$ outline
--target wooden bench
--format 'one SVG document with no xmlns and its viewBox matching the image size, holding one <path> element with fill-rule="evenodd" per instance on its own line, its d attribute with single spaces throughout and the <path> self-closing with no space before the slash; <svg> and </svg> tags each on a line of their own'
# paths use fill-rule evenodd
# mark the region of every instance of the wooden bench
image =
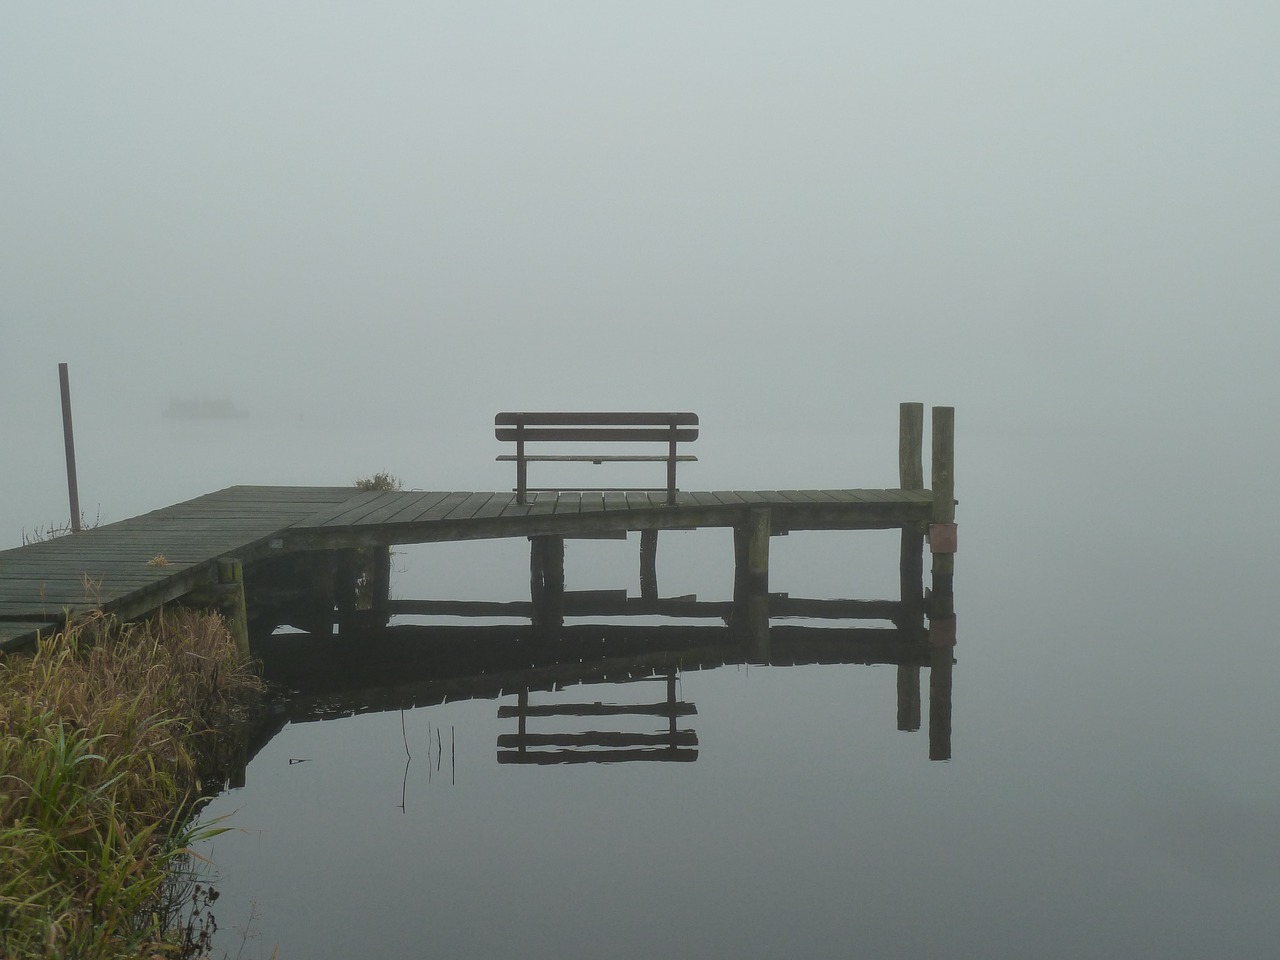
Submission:
<svg viewBox="0 0 1280 960">
<path fill-rule="evenodd" d="M 678 444 L 695 440 L 699 434 L 697 414 L 685 412 L 502 412 L 495 416 L 495 435 L 499 441 L 515 441 L 516 453 L 497 456 L 497 461 L 515 461 L 517 503 L 526 503 L 528 492 L 557 492 L 564 489 L 587 490 L 666 490 L 668 504 L 675 504 L 676 484 L 676 463 L 683 461 L 696 461 L 696 456 L 678 453 Z M 530 461 L 581 462 L 600 464 L 607 462 L 665 462 L 667 466 L 667 487 L 637 487 L 615 488 L 588 487 L 529 488 L 527 482 L 527 466 Z M 533 442 L 557 442 L 563 444 L 603 443 L 612 444 L 636 442 L 667 445 L 665 454 L 579 454 L 555 453 L 533 455 L 526 452 L 526 444 Z"/>
</svg>

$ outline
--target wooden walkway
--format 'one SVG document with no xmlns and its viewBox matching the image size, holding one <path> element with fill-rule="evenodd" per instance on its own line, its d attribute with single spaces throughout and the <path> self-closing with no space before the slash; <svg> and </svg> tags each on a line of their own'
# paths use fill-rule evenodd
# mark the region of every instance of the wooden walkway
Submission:
<svg viewBox="0 0 1280 960">
<path fill-rule="evenodd" d="M 934 496 L 927 490 L 885 489 L 679 492 L 676 505 L 666 505 L 664 493 L 543 493 L 520 505 L 512 492 L 421 491 L 377 492 L 335 487 L 235 486 L 124 521 L 0 553 L 0 646 L 28 641 L 40 628 L 63 622 L 67 616 L 98 610 L 126 618 L 137 617 L 216 581 L 218 559 L 232 556 L 247 564 L 288 553 L 469 539 L 624 535 L 626 531 L 741 526 L 752 513 L 768 512 L 771 535 L 806 529 L 862 529 L 919 527 L 930 520 Z"/>
</svg>

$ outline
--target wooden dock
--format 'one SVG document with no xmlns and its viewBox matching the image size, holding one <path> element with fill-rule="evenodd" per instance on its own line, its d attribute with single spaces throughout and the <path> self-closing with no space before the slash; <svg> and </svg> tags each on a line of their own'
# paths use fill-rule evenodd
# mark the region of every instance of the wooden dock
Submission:
<svg viewBox="0 0 1280 960">
<path fill-rule="evenodd" d="M 736 557 L 735 602 L 756 607 L 750 617 L 767 622 L 768 538 L 797 530 L 855 530 L 900 528 L 903 533 L 903 601 L 921 601 L 922 546 L 927 534 L 933 540 L 935 617 L 949 616 L 950 556 L 954 551 L 951 408 L 933 408 L 933 489 L 924 488 L 922 455 L 923 409 L 918 403 L 901 405 L 900 488 L 852 489 L 679 491 L 671 504 L 664 492 L 572 491 L 531 494 L 523 504 L 514 492 L 432 491 L 363 491 L 348 487 L 234 486 L 133 518 L 51 540 L 0 552 L 0 648 L 21 645 L 79 615 L 97 610 L 124 619 L 140 617 L 171 601 L 238 597 L 243 611 L 244 591 L 254 593 L 254 569 L 287 566 L 287 558 L 323 555 L 351 558 L 363 551 L 386 580 L 388 547 L 399 544 L 515 537 L 531 539 L 533 598 L 547 623 L 562 615 L 564 538 L 625 536 L 629 531 L 641 531 L 642 578 L 651 580 L 656 531 L 723 526 L 735 530 Z M 338 610 L 352 606 L 351 596 L 335 599 Z M 385 611 L 386 583 L 376 584 Z M 238 584 L 240 568 L 247 570 L 244 590 Z"/>
</svg>

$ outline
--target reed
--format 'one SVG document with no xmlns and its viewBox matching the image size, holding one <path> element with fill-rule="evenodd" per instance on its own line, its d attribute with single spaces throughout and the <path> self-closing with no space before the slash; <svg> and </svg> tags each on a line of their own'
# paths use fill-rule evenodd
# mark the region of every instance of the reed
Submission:
<svg viewBox="0 0 1280 960">
<path fill-rule="evenodd" d="M 235 721 L 262 686 L 253 671 L 240 662 L 234 641 L 217 614 L 166 611 L 141 624 L 120 624 L 107 617 L 92 617 L 40 642 L 33 654 L 0 656 L 0 928 L 0 956 L 22 958 L 179 956 L 182 946 L 171 908 L 162 908 L 162 890 L 176 868 L 187 862 L 194 840 L 223 831 L 217 824 L 194 828 L 189 817 L 202 790 L 201 776 L 214 752 L 215 730 Z"/>
</svg>

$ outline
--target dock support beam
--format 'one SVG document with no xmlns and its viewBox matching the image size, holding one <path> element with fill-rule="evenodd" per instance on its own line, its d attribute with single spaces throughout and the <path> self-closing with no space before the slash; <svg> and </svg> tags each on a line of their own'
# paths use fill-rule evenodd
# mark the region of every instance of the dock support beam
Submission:
<svg viewBox="0 0 1280 960">
<path fill-rule="evenodd" d="M 218 559 L 218 581 L 221 612 L 236 643 L 238 651 L 242 659 L 247 660 L 250 655 L 247 612 L 245 599 L 242 562 L 238 559 L 230 558 Z"/>
<path fill-rule="evenodd" d="M 530 584 L 535 626 L 549 627 L 563 625 L 564 587 L 564 536 L 535 536 L 530 538 Z"/>
<path fill-rule="evenodd" d="M 735 558 L 735 572 L 733 632 L 747 647 L 753 657 L 760 661 L 767 661 L 769 654 L 769 540 L 771 532 L 771 511 L 767 508 L 748 510 L 745 520 L 734 527 Z"/>
</svg>

